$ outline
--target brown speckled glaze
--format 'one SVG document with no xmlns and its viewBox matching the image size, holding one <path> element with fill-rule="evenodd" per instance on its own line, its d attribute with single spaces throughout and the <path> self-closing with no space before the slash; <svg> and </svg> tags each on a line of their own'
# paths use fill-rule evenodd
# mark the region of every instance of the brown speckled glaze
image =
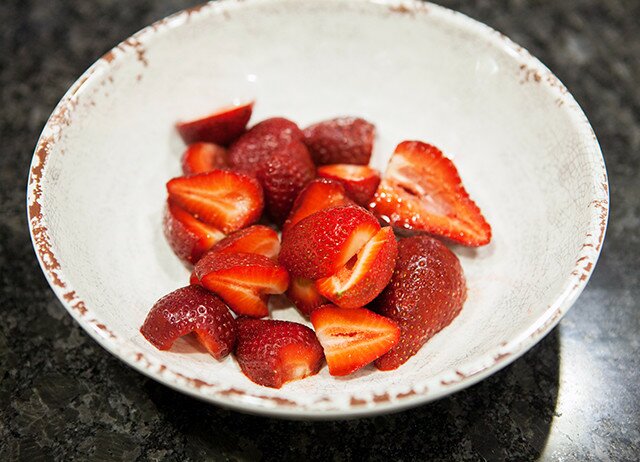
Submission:
<svg viewBox="0 0 640 462">
<path fill-rule="evenodd" d="M 30 172 L 28 192 L 28 217 L 33 244 L 42 268 L 53 289 L 73 317 L 103 346 L 136 369 L 172 387 L 197 397 L 245 411 L 299 417 L 317 417 L 353 416 L 388 411 L 429 401 L 471 385 L 516 359 L 545 335 L 563 316 L 584 287 L 595 265 L 605 234 L 608 216 L 608 181 L 595 136 L 582 112 L 564 86 L 556 77 L 526 51 L 502 35 L 461 15 L 437 6 L 403 1 L 335 3 L 327 1 L 327 7 L 313 2 L 266 1 L 262 2 L 228 0 L 199 6 L 164 19 L 132 36 L 104 55 L 72 86 L 53 112 L 36 147 Z M 77 288 L 73 287 L 65 272 L 72 263 L 59 257 L 60 242 L 54 240 L 50 228 L 57 225 L 51 218 L 52 204 L 44 200 L 50 183 L 48 165 L 52 156 L 63 156 L 65 130 L 76 122 L 73 116 L 80 104 L 93 108 L 99 103 L 84 94 L 84 89 L 99 80 L 111 86 L 118 84 L 110 73 L 116 65 L 126 66 L 135 61 L 139 67 L 137 85 L 146 85 L 145 73 L 154 72 L 154 64 L 147 51 L 154 46 L 153 36 L 173 33 L 177 29 L 201 25 L 220 17 L 231 21 L 245 13 L 249 14 L 261 2 L 266 15 L 299 15 L 310 9 L 331 10 L 332 18 L 357 13 L 377 21 L 415 21 L 433 21 L 459 41 L 463 37 L 477 37 L 488 49 L 505 48 L 512 57 L 501 66 L 513 70 L 513 79 L 524 87 L 539 86 L 553 96 L 549 106 L 573 119 L 577 131 L 585 132 L 584 143 L 596 156 L 584 168 L 593 172 L 595 184 L 600 186 L 589 192 L 592 196 L 588 211 L 591 221 L 581 229 L 573 269 L 563 276 L 563 284 L 552 304 L 517 335 L 499 341 L 484 353 L 459 364 L 455 364 L 419 382 L 398 381 L 385 389 L 373 387 L 367 392 L 349 392 L 350 381 L 340 383 L 347 391 L 347 399 L 338 401 L 332 393 L 319 394 L 312 400 L 303 400 L 286 390 L 257 392 L 225 384 L 224 380 L 207 380 L 187 374 L 166 363 L 167 353 L 142 351 L 114 326 L 98 316 Z M 495 245 L 499 247 L 504 236 L 498 229 Z M 469 298 L 480 295 L 479 289 L 471 287 Z M 487 210 L 500 205 L 486 203 Z M 439 336 L 447 336 L 447 328 Z M 469 181 L 478 181 L 468 174 Z M 227 367 L 236 367 L 231 361 Z M 402 368 L 394 373 L 402 374 Z"/>
</svg>

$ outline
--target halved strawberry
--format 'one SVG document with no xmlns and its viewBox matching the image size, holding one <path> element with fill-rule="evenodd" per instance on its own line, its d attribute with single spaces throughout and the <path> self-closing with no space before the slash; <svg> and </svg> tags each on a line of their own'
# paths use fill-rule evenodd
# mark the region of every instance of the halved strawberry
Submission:
<svg viewBox="0 0 640 462">
<path fill-rule="evenodd" d="M 436 147 L 419 141 L 405 141 L 398 145 L 391 159 L 378 189 L 369 208 L 380 218 L 393 226 L 405 229 L 423 231 L 448 238 L 456 242 L 470 246 L 481 246 L 489 243 L 491 238 L 491 228 L 478 207 L 470 198 L 462 183 L 454 164 Z"/>
<path fill-rule="evenodd" d="M 227 168 L 226 157 L 226 148 L 212 143 L 198 142 L 189 145 L 182 155 L 182 170 L 185 175 L 189 175 L 208 172 L 215 169 L 223 169 Z"/>
<path fill-rule="evenodd" d="M 386 353 L 397 344 L 400 338 L 400 330 L 395 322 L 363 308 L 345 309 L 339 308 L 332 305 L 325 305 L 311 312 L 311 321 L 314 327 L 318 339 L 324 351 L 330 374 L 334 376 L 340 376 L 347 375 L 367 365 Z"/>
<path fill-rule="evenodd" d="M 308 183 L 298 196 L 294 202 L 290 213 L 282 228 L 283 235 L 294 225 L 304 218 L 320 210 L 334 206 L 348 204 L 352 202 L 347 198 L 345 190 L 341 183 L 329 179 L 319 178 Z"/>
<path fill-rule="evenodd" d="M 257 175 L 273 152 L 279 148 L 287 145 L 294 141 L 299 141 L 303 140 L 303 134 L 296 124 L 288 119 L 276 117 L 264 120 L 251 128 L 230 146 L 228 153 L 228 164 L 234 169 L 252 175 Z"/>
<path fill-rule="evenodd" d="M 350 205 L 321 210 L 301 220 L 284 235 L 279 260 L 292 275 L 310 279 L 316 279 L 332 275 L 348 262 L 381 228 L 374 216 L 361 207 Z"/>
<path fill-rule="evenodd" d="M 198 339 L 216 359 L 221 359 L 233 350 L 236 338 L 236 331 L 235 320 L 224 303 L 218 298 L 201 287 L 192 285 L 178 289 L 163 297 L 157 301 L 148 314 L 140 330 L 144 337 L 157 348 L 161 350 L 168 350 L 179 337 L 189 334 L 194 332 Z"/>
<path fill-rule="evenodd" d="M 317 165 L 344 163 L 364 165 L 368 164 L 372 151 L 375 132 L 374 125 L 361 118 L 341 117 L 320 122 L 310 126 L 304 130 L 304 142 L 308 147 L 314 160 Z"/>
<path fill-rule="evenodd" d="M 268 213 L 275 223 L 281 225 L 287 217 L 297 196 L 301 191 L 315 176 L 315 166 L 304 144 L 299 141 L 292 141 L 291 143 L 281 146 L 274 150 L 258 172 L 257 177 L 263 187 L 265 199 L 265 207 Z"/>
<path fill-rule="evenodd" d="M 222 298 L 236 314 L 257 317 L 267 316 L 269 313 L 267 305 L 269 294 L 281 294 L 287 289 L 289 281 L 287 271 L 272 260 L 262 255 L 246 253 L 227 253 L 209 252 L 195 265 L 195 272 L 202 285 Z"/>
<path fill-rule="evenodd" d="M 186 122 L 178 122 L 176 125 L 177 130 L 186 144 L 198 142 L 207 142 L 227 146 L 241 135 L 245 130 L 247 124 L 251 116 L 254 102 L 250 102 L 243 105 L 224 107 L 212 114 L 201 118 Z"/>
<path fill-rule="evenodd" d="M 195 269 L 193 269 L 190 275 L 189 285 L 196 285 L 201 286 L 200 281 L 197 276 L 195 272 Z"/>
<path fill-rule="evenodd" d="M 463 271 L 458 258 L 441 241 L 425 235 L 419 235 L 399 240 L 398 246 L 398 256 L 393 276 L 388 286 L 370 306 L 379 313 L 396 321 L 402 330 L 402 341 L 394 348 L 376 361 L 376 366 L 382 370 L 396 369 L 419 351 L 422 346 L 438 332 L 451 323 L 461 310 L 466 297 L 466 289 Z"/>
<path fill-rule="evenodd" d="M 360 205 L 367 206 L 374 194 L 380 182 L 380 175 L 378 171 L 367 166 L 347 164 L 332 164 L 319 167 L 317 171 L 318 176 L 338 181 L 342 183 L 348 196 Z"/>
<path fill-rule="evenodd" d="M 251 380 L 260 385 L 276 388 L 280 388 L 283 384 L 317 374 L 322 364 L 323 355 L 322 348 L 314 333 L 310 328 L 294 322 L 271 320 L 259 320 L 247 318 L 239 318 L 237 322 L 238 328 L 238 339 L 235 356 L 244 374 Z"/>
<path fill-rule="evenodd" d="M 259 219 L 263 208 L 263 196 L 262 189 L 255 179 L 237 172 L 218 170 L 214 170 L 210 172 L 175 178 L 167 182 L 167 188 L 171 202 L 178 205 L 201 221 L 208 223 L 226 233 L 230 233 L 253 223 Z"/>
<path fill-rule="evenodd" d="M 174 252 L 179 258 L 188 263 L 195 264 L 205 252 L 211 248 L 217 242 L 226 235 L 213 226 L 207 224 L 200 221 L 179 206 L 168 201 L 165 210 L 163 222 L 163 228 L 164 234 L 170 246 Z"/>
<path fill-rule="evenodd" d="M 316 287 L 315 281 L 309 279 L 298 277 L 292 277 L 290 281 L 289 287 L 286 292 L 286 296 L 294 303 L 299 312 L 305 316 L 309 316 L 315 309 L 330 302 L 326 298 L 322 296 Z"/>
<path fill-rule="evenodd" d="M 345 308 L 361 307 L 372 301 L 383 290 L 390 280 L 394 270 L 397 254 L 397 243 L 391 227 L 385 227 L 369 240 L 348 263 L 331 276 L 316 281 L 316 287 L 321 295 L 340 307 Z"/>
<path fill-rule="evenodd" d="M 271 228 L 261 225 L 254 225 L 238 231 L 219 241 L 211 248 L 211 252 L 242 253 L 253 253 L 263 255 L 272 259 L 276 258 L 280 250 L 280 242 L 277 232 Z"/>
</svg>

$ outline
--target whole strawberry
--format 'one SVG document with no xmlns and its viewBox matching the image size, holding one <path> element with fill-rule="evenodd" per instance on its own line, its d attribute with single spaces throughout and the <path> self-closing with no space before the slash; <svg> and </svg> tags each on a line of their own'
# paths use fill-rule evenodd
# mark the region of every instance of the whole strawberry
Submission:
<svg viewBox="0 0 640 462">
<path fill-rule="evenodd" d="M 400 240 L 398 244 L 398 255 L 394 272 L 389 285 L 372 303 L 370 307 L 375 311 L 395 321 L 401 329 L 400 341 L 396 346 L 375 362 L 378 369 L 385 370 L 396 369 L 419 351 L 428 340 L 445 327 L 449 325 L 461 310 L 466 297 L 466 287 L 462 268 L 458 259 L 442 242 L 425 235 L 419 235 Z"/>
<path fill-rule="evenodd" d="M 316 165 L 335 164 L 350 164 L 367 165 L 371 156 L 375 133 L 375 126 L 364 119 L 351 117 L 342 117 L 320 122 L 310 126 L 304 130 L 304 141 L 310 151 Z"/>
</svg>

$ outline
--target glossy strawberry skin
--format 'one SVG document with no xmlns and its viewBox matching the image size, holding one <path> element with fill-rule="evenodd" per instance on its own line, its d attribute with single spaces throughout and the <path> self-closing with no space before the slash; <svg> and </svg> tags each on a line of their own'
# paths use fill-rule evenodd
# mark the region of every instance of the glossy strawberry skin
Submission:
<svg viewBox="0 0 640 462">
<path fill-rule="evenodd" d="M 375 134 L 375 129 L 374 125 L 361 118 L 347 117 L 341 117 L 334 119 L 323 121 L 308 127 L 303 131 L 305 144 L 307 145 L 316 165 L 334 164 L 345 163 L 350 164 L 367 165 L 371 156 Z"/>
<path fill-rule="evenodd" d="M 239 253 L 253 253 L 263 255 L 272 259 L 276 259 L 279 253 L 280 247 L 280 241 L 277 232 L 269 227 L 261 225 L 254 225 L 247 228 L 237 231 L 214 244 L 209 251 L 214 252 Z"/>
<path fill-rule="evenodd" d="M 378 187 L 380 182 L 380 175 L 378 171 L 367 166 L 347 164 L 333 164 L 319 167 L 317 171 L 317 176 L 340 182 L 344 187 L 347 195 L 358 204 L 364 206 L 368 206 Z"/>
<path fill-rule="evenodd" d="M 419 235 L 402 239 L 398 242 L 398 256 L 393 276 L 388 286 L 370 306 L 375 311 L 397 322 L 401 330 L 401 339 L 396 347 L 376 361 L 376 366 L 382 370 L 391 370 L 397 368 L 418 352 L 421 347 L 438 332 L 451 323 L 461 310 L 466 298 L 466 288 L 463 270 L 457 257 L 441 241 L 425 235 Z"/>
<path fill-rule="evenodd" d="M 183 154 L 181 161 L 184 175 L 190 175 L 209 172 L 216 169 L 224 169 L 228 167 L 226 160 L 226 149 L 222 146 L 211 143 L 198 142 L 189 145 Z"/>
<path fill-rule="evenodd" d="M 284 235 L 280 254 L 279 261 L 292 275 L 314 280 L 332 275 L 350 259 L 381 228 L 375 217 L 361 207 L 350 205 L 321 210 L 303 219 L 294 226 Z"/>
<path fill-rule="evenodd" d="M 247 124 L 251 116 L 253 107 L 253 102 L 242 105 L 223 108 L 212 114 L 201 118 L 186 122 L 180 122 L 175 125 L 184 142 L 188 144 L 199 142 L 206 142 L 226 146 L 238 138 L 245 130 Z"/>
<path fill-rule="evenodd" d="M 236 358 L 244 374 L 251 380 L 260 385 L 275 388 L 279 388 L 287 382 L 300 379 L 317 374 L 322 364 L 323 356 L 322 348 L 312 330 L 307 327 L 297 323 L 287 321 L 267 320 L 260 320 L 245 318 L 238 318 L 238 340 L 235 352 Z"/>
<path fill-rule="evenodd" d="M 168 350 L 179 337 L 189 334 L 194 332 L 198 339 L 216 359 L 221 359 L 233 350 L 236 339 L 236 329 L 235 320 L 224 303 L 211 293 L 198 286 L 188 286 L 177 290 L 163 297 L 153 306 L 140 330 L 144 337 L 157 348 L 161 350 Z"/>
<path fill-rule="evenodd" d="M 205 252 L 209 250 L 216 242 L 225 237 L 223 233 L 214 227 L 198 220 L 177 205 L 167 202 L 163 220 L 163 231 L 168 243 L 176 255 L 184 262 L 190 264 L 195 264 Z"/>
<path fill-rule="evenodd" d="M 229 253 L 209 252 L 195 265 L 195 273 L 202 286 L 219 296 L 236 314 L 257 317 L 263 317 L 268 315 L 268 299 L 270 294 L 280 294 L 285 292 L 289 283 L 289 278 L 286 270 L 269 258 L 262 255 L 245 253 Z"/>
<path fill-rule="evenodd" d="M 404 141 L 397 146 L 375 195 L 369 206 L 370 210 L 383 221 L 397 228 L 420 231 L 444 237 L 461 244 L 471 246 L 487 245 L 491 239 L 491 228 L 478 207 L 470 198 L 462 183 L 456 167 L 440 150 L 429 144 L 417 141 Z"/>
</svg>

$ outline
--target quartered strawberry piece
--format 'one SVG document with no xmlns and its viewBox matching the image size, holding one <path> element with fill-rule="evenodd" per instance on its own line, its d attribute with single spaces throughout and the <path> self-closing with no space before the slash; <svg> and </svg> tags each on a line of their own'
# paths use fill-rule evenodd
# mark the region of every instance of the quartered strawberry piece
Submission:
<svg viewBox="0 0 640 462">
<path fill-rule="evenodd" d="M 260 320 L 240 317 L 237 321 L 238 327 L 238 339 L 235 355 L 243 373 L 251 380 L 257 384 L 274 388 L 280 388 L 283 384 L 317 374 L 322 364 L 323 355 L 322 348 L 314 333 L 310 328 L 294 322 L 273 320 Z"/>
<path fill-rule="evenodd" d="M 286 295 L 296 307 L 300 313 L 307 317 L 317 308 L 330 302 L 326 298 L 322 296 L 316 287 L 315 281 L 309 279 L 298 277 L 292 277 L 290 281 L 289 287 L 286 292 Z"/>
<path fill-rule="evenodd" d="M 342 117 L 324 121 L 307 127 L 304 131 L 304 141 L 311 153 L 316 165 L 335 164 L 342 163 L 364 165 L 368 164 L 372 151 L 375 134 L 375 129 L 374 125 L 361 118 L 347 117 Z"/>
<path fill-rule="evenodd" d="M 275 223 L 281 225 L 289 214 L 296 198 L 302 190 L 315 176 L 315 166 L 304 144 L 299 141 L 294 141 L 278 148 L 272 152 L 262 168 L 257 172 L 257 177 L 263 187 L 265 199 L 265 207 L 269 215 Z"/>
<path fill-rule="evenodd" d="M 341 308 L 354 308 L 364 306 L 373 300 L 383 290 L 390 280 L 394 270 L 397 254 L 397 243 L 392 228 L 385 227 L 369 240 L 348 263 L 331 276 L 316 281 L 316 287 L 319 293 Z"/>
<path fill-rule="evenodd" d="M 187 263 L 194 264 L 200 259 L 202 255 L 212 247 L 217 242 L 225 237 L 225 234 L 213 226 L 200 221 L 179 206 L 168 201 L 165 211 L 163 222 L 163 228 L 164 234 L 171 248 L 178 257 Z"/>
<path fill-rule="evenodd" d="M 419 141 L 405 141 L 398 145 L 391 159 L 378 189 L 370 205 L 370 210 L 384 221 L 395 227 L 426 232 L 445 237 L 462 244 L 470 246 L 481 246 L 489 243 L 491 238 L 491 228 L 478 207 L 470 198 L 462 183 L 454 164 L 436 147 Z"/>
<path fill-rule="evenodd" d="M 348 196 L 360 205 L 367 206 L 369 203 L 380 183 L 380 175 L 378 171 L 367 166 L 348 164 L 333 164 L 319 167 L 317 171 L 317 176 L 338 181 L 342 183 Z"/>
<path fill-rule="evenodd" d="M 445 327 L 449 325 L 461 310 L 466 297 L 466 287 L 462 268 L 458 259 L 441 241 L 425 235 L 419 235 L 399 240 L 398 246 L 398 256 L 393 276 L 388 286 L 370 306 L 377 312 L 396 321 L 400 327 L 402 341 L 394 348 L 376 361 L 376 366 L 382 370 L 396 369 L 419 351 L 428 340 Z"/>
<path fill-rule="evenodd" d="M 157 348 L 161 350 L 168 350 L 179 337 L 189 334 L 194 333 L 198 339 L 216 359 L 221 359 L 233 350 L 236 338 L 236 331 L 235 320 L 224 303 L 217 297 L 201 287 L 192 285 L 178 289 L 157 301 L 150 311 L 140 330 L 144 337 Z"/>
<path fill-rule="evenodd" d="M 276 117 L 265 120 L 255 125 L 230 146 L 228 153 L 228 161 L 231 168 L 254 176 L 263 169 L 266 162 L 274 151 L 295 141 L 302 141 L 304 135 L 295 123 L 285 118 Z"/>
<path fill-rule="evenodd" d="M 210 172 L 175 178 L 169 181 L 167 185 L 170 201 L 178 205 L 199 220 L 215 227 L 227 234 L 251 224 L 258 220 L 262 212 L 263 206 L 263 196 L 262 189 L 255 179 L 237 172 L 218 170 L 214 170 Z"/>
<path fill-rule="evenodd" d="M 347 375 L 367 365 L 386 353 L 397 344 L 400 338 L 400 330 L 395 322 L 363 308 L 345 309 L 339 308 L 332 305 L 325 305 L 311 312 L 311 321 L 314 327 L 318 339 L 324 351 L 330 374 L 334 376 L 342 376 Z"/>
<path fill-rule="evenodd" d="M 308 183 L 298 196 L 294 202 L 290 213 L 282 228 L 283 235 L 294 225 L 304 218 L 320 210 L 334 206 L 351 204 L 351 201 L 347 198 L 345 190 L 341 183 L 330 179 L 318 178 Z"/>
<path fill-rule="evenodd" d="M 301 220 L 284 235 L 279 260 L 292 275 L 314 280 L 332 275 L 348 262 L 380 229 L 380 225 L 374 216 L 362 208 L 354 205 L 347 205 L 321 210 Z"/>
<path fill-rule="evenodd" d="M 240 136 L 245 130 L 247 124 L 251 116 L 254 102 L 250 102 L 242 105 L 225 107 L 208 116 L 190 121 L 177 123 L 176 127 L 184 142 L 187 144 L 198 142 L 204 142 L 213 143 L 224 146 L 228 145 Z"/>
<path fill-rule="evenodd" d="M 184 152 L 181 160 L 183 173 L 186 175 L 209 172 L 215 169 L 223 169 L 227 168 L 226 155 L 226 148 L 212 143 L 198 142 L 189 145 Z"/>
<path fill-rule="evenodd" d="M 196 275 L 203 286 L 223 299 L 236 314 L 257 317 L 267 316 L 269 312 L 267 306 L 269 294 L 281 294 L 287 289 L 289 281 L 287 271 L 272 260 L 262 255 L 246 253 L 228 253 L 208 252 L 195 266 Z"/>
<path fill-rule="evenodd" d="M 280 250 L 280 243 L 277 232 L 271 228 L 261 225 L 254 225 L 247 228 L 237 231 L 216 243 L 211 249 L 211 252 L 242 253 L 253 253 L 263 255 L 274 260 L 277 257 Z"/>
</svg>

